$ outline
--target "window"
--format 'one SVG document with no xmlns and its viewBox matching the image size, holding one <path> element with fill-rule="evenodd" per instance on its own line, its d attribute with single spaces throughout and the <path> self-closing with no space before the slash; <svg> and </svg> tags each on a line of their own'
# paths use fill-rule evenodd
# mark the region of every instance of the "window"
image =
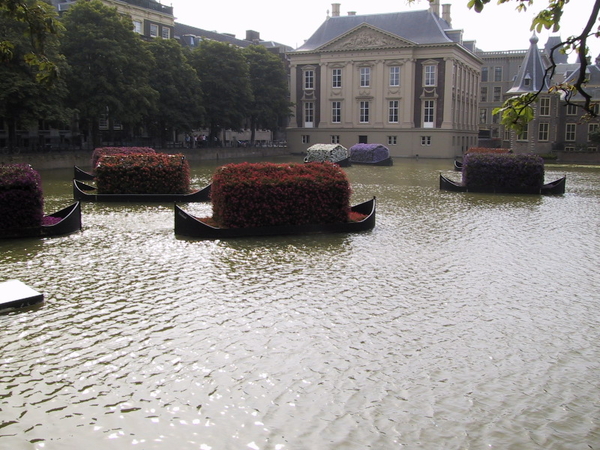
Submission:
<svg viewBox="0 0 600 450">
<path fill-rule="evenodd" d="M 504 129 L 503 137 L 504 141 L 510 141 L 510 135 L 511 135 L 509 127 Z"/>
<path fill-rule="evenodd" d="M 314 71 L 312 70 L 306 70 L 304 73 L 304 89 L 314 89 Z"/>
<path fill-rule="evenodd" d="M 488 82 L 488 69 L 487 67 L 483 67 L 482 69 L 481 76 L 481 81 L 484 82 Z"/>
<path fill-rule="evenodd" d="M 517 140 L 520 141 L 527 141 L 528 139 L 528 131 L 529 125 L 527 125 L 525 129 L 520 133 L 517 136 Z"/>
<path fill-rule="evenodd" d="M 340 142 L 340 136 L 338 135 L 331 135 L 331 144 L 339 144 Z"/>
<path fill-rule="evenodd" d="M 368 123 L 369 121 L 369 101 L 360 101 L 360 108 L 359 122 L 362 123 Z"/>
<path fill-rule="evenodd" d="M 158 37 L 158 25 L 156 24 L 150 24 L 150 36 L 153 37 Z"/>
<path fill-rule="evenodd" d="M 398 123 L 399 119 L 399 101 L 397 100 L 390 100 L 389 103 L 389 113 L 388 117 L 389 123 Z"/>
<path fill-rule="evenodd" d="M 502 88 L 498 86 L 495 86 L 493 89 L 493 100 L 494 102 L 498 102 L 501 101 L 502 95 Z"/>
<path fill-rule="evenodd" d="M 162 30 L 162 38 L 165 39 L 169 39 L 170 37 L 170 29 L 167 27 L 163 27 Z"/>
<path fill-rule="evenodd" d="M 310 135 L 302 135 L 302 142 L 303 144 L 307 144 L 310 143 Z"/>
<path fill-rule="evenodd" d="M 134 28 L 134 32 L 140 34 L 144 33 L 143 32 L 142 26 L 142 22 L 138 20 L 134 20 L 133 22 Z"/>
<path fill-rule="evenodd" d="M 577 106 L 573 104 L 568 104 L 567 107 L 567 115 L 577 115 Z"/>
<path fill-rule="evenodd" d="M 370 87 L 370 67 L 363 67 L 361 68 L 360 69 L 360 87 Z"/>
<path fill-rule="evenodd" d="M 497 113 L 492 115 L 492 123 L 494 124 L 498 124 L 500 121 L 500 113 Z"/>
<path fill-rule="evenodd" d="M 423 121 L 423 128 L 434 128 L 434 116 L 435 100 L 424 100 Z"/>
<path fill-rule="evenodd" d="M 387 140 L 388 145 L 396 145 L 397 143 L 397 136 L 389 136 L 388 135 Z"/>
<path fill-rule="evenodd" d="M 389 69 L 389 86 L 394 87 L 400 86 L 400 67 L 398 66 L 390 66 Z"/>
<path fill-rule="evenodd" d="M 432 65 L 430 64 L 424 66 L 424 86 L 436 86 L 436 65 Z"/>
<path fill-rule="evenodd" d="M 540 98 L 540 106 L 539 110 L 540 112 L 540 116 L 549 116 L 550 114 L 550 98 L 545 97 L 547 98 Z"/>
<path fill-rule="evenodd" d="M 480 118 L 479 123 L 482 124 L 486 124 L 487 122 L 487 110 L 486 108 L 482 108 L 481 107 L 479 116 Z"/>
<path fill-rule="evenodd" d="M 549 123 L 539 123 L 538 132 L 538 140 L 541 141 L 548 141 L 549 137 Z"/>
<path fill-rule="evenodd" d="M 421 145 L 424 146 L 430 146 L 431 144 L 431 136 L 421 136 Z"/>
<path fill-rule="evenodd" d="M 595 123 L 592 123 L 588 124 L 588 139 L 587 137 L 588 142 L 592 140 L 590 135 L 593 133 L 597 132 L 600 126 L 599 124 Z"/>
<path fill-rule="evenodd" d="M 332 70 L 332 87 L 335 88 L 341 88 L 342 86 L 342 69 L 338 68 Z"/>
<path fill-rule="evenodd" d="M 340 123 L 341 121 L 341 102 L 339 101 L 333 101 L 332 104 L 332 123 Z"/>
<path fill-rule="evenodd" d="M 311 127 L 313 126 L 314 118 L 314 103 L 312 102 L 307 102 L 305 103 L 304 104 L 304 117 L 305 127 Z"/>
<path fill-rule="evenodd" d="M 567 123 L 566 125 L 565 136 L 565 140 L 568 141 L 575 141 L 576 139 L 576 124 L 572 123 Z"/>
<path fill-rule="evenodd" d="M 495 67 L 494 70 L 494 82 L 501 82 L 502 80 L 502 67 Z"/>
<path fill-rule="evenodd" d="M 488 87 L 486 86 L 482 86 L 481 89 L 481 96 L 480 101 L 483 102 L 487 102 L 488 100 Z"/>
</svg>

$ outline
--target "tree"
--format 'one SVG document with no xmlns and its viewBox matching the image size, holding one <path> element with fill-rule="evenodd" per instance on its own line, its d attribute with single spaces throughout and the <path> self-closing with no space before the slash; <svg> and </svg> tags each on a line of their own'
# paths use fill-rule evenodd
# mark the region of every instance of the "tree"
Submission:
<svg viewBox="0 0 600 450">
<path fill-rule="evenodd" d="M 244 55 L 248 63 L 250 85 L 252 90 L 253 98 L 249 107 L 249 115 L 251 134 L 251 143 L 254 143 L 256 129 L 261 128 L 274 131 L 281 125 L 286 126 L 282 119 L 286 119 L 290 114 L 291 103 L 289 97 L 287 74 L 282 60 L 262 46 L 252 45 L 244 49 Z"/>
<path fill-rule="evenodd" d="M 600 30 L 597 26 L 594 30 L 600 11 L 600 0 L 595 0 L 592 10 L 582 16 L 583 29 L 579 35 L 570 37 L 553 47 L 550 54 L 550 66 L 546 69 L 545 76 L 546 80 L 552 80 L 557 66 L 554 59 L 555 52 L 574 52 L 578 55 L 579 74 L 577 80 L 572 84 L 556 84 L 550 87 L 550 91 L 561 93 L 567 104 L 572 104 L 583 109 L 589 117 L 596 117 L 597 113 L 591 96 L 586 87 L 586 69 L 589 64 L 589 50 L 587 46 L 588 37 L 600 37 Z M 542 91 L 534 93 L 525 94 L 508 99 L 501 108 L 493 110 L 493 114 L 502 113 L 502 123 L 519 131 L 533 118 L 532 104 L 536 102 Z M 569 0 L 548 0 L 548 6 L 538 13 L 532 21 L 530 30 L 539 32 L 543 29 L 559 31 L 561 18 Z M 525 11 L 527 7 L 533 4 L 533 0 L 498 0 L 499 4 L 517 2 L 517 11 Z M 480 13 L 490 0 L 468 0 L 468 7 Z M 571 102 L 576 94 L 582 95 L 584 101 L 583 105 Z"/>
<path fill-rule="evenodd" d="M 190 132 L 199 126 L 204 112 L 202 105 L 202 93 L 201 84 L 196 72 L 187 59 L 180 44 L 173 40 L 164 40 L 159 38 L 148 44 L 149 48 L 155 59 L 156 67 L 150 77 L 150 84 L 159 94 L 157 109 L 150 117 L 151 128 L 160 139 L 162 145 L 167 140 L 172 140 L 172 131 L 177 130 Z"/>
<path fill-rule="evenodd" d="M 149 77 L 154 67 L 154 59 L 140 37 L 133 32 L 133 25 L 130 18 L 119 14 L 116 9 L 107 7 L 98 0 L 76 2 L 64 16 L 65 35 L 62 41 L 62 50 L 71 68 L 67 77 L 69 88 L 68 104 L 78 112 L 81 127 L 91 138 L 93 145 L 99 144 L 98 122 L 103 116 L 108 118 L 109 130 L 113 129 L 112 122 L 118 119 L 130 133 L 155 111 L 158 94 L 149 84 Z"/>
<path fill-rule="evenodd" d="M 0 39 L 4 42 L 10 42 L 10 49 L 11 57 L 3 62 L 0 66 L 0 117 L 6 121 L 8 126 L 8 145 L 11 149 L 16 144 L 16 131 L 17 125 L 24 127 L 37 126 L 39 120 L 59 122 L 66 122 L 71 114 L 63 107 L 63 101 L 67 93 L 66 86 L 62 78 L 53 78 L 52 82 L 40 82 L 40 80 L 49 81 L 46 77 L 45 69 L 38 64 L 32 64 L 28 57 L 36 52 L 37 48 L 31 38 L 29 26 L 23 21 L 9 15 L 1 14 L 0 19 Z M 58 52 L 58 41 L 56 35 L 49 35 L 44 38 L 44 58 L 47 64 L 52 66 L 58 74 L 59 68 L 63 73 L 66 65 L 64 59 Z"/>
<path fill-rule="evenodd" d="M 248 75 L 248 65 L 241 50 L 229 44 L 213 41 L 202 41 L 192 54 L 192 63 L 200 78 L 203 95 L 203 104 L 206 111 L 205 116 L 205 123 L 210 129 L 209 138 L 211 142 L 218 138 L 220 132 L 225 129 L 238 130 L 242 128 L 244 121 L 247 117 L 252 95 Z"/>
</svg>

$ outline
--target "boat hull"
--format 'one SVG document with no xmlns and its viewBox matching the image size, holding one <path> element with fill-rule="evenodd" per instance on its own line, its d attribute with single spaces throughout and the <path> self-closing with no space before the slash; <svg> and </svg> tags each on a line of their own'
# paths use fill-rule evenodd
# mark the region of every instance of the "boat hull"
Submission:
<svg viewBox="0 0 600 450">
<path fill-rule="evenodd" d="M 381 166 L 393 166 L 393 161 L 392 157 L 389 157 L 385 159 L 380 161 L 374 162 L 370 162 L 358 161 L 350 159 L 351 166 L 352 165 L 360 165 Z"/>
<path fill-rule="evenodd" d="M 165 203 L 178 202 L 207 202 L 210 200 L 211 184 L 204 188 L 188 194 L 98 194 L 96 188 L 81 182 L 77 180 L 73 180 L 73 195 L 75 200 L 93 202 L 122 202 L 157 203 L 161 202 Z"/>
<path fill-rule="evenodd" d="M 566 183 L 566 177 L 563 177 L 550 183 L 545 184 L 540 188 L 504 188 L 496 189 L 492 188 L 488 189 L 483 188 L 479 189 L 468 188 L 465 186 L 447 178 L 440 173 L 440 189 L 448 191 L 457 192 L 488 193 L 513 194 L 561 195 L 565 193 Z"/>
<path fill-rule="evenodd" d="M 81 230 L 82 226 L 81 213 L 81 205 L 79 201 L 52 214 L 45 216 L 60 219 L 57 223 L 50 225 L 43 225 L 39 227 L 27 228 L 11 231 L 4 233 L 0 233 L 0 239 L 8 239 L 34 237 L 50 237 L 70 234 L 75 232 Z"/>
<path fill-rule="evenodd" d="M 85 171 L 77 166 L 74 166 L 74 179 L 78 180 L 87 181 L 91 181 L 95 180 L 95 176 L 91 173 Z"/>
<path fill-rule="evenodd" d="M 362 221 L 354 222 L 328 224 L 288 225 L 265 227 L 233 228 L 226 229 L 213 227 L 204 223 L 175 205 L 175 235 L 204 239 L 219 239 L 261 236 L 290 235 L 295 235 L 321 233 L 349 233 L 366 231 L 374 228 L 375 224 L 376 201 L 374 197 L 372 200 L 353 206 L 351 210 L 367 216 Z"/>
</svg>

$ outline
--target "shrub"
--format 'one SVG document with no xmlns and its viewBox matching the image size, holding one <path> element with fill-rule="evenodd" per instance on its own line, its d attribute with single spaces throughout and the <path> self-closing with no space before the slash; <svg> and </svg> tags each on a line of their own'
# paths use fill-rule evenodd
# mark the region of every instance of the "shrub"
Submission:
<svg viewBox="0 0 600 450">
<path fill-rule="evenodd" d="M 138 154 L 106 156 L 101 157 L 96 168 L 96 182 L 99 193 L 108 194 L 181 194 L 188 193 L 190 188 L 190 171 L 188 162 L 183 155 L 155 154 Z"/>
<path fill-rule="evenodd" d="M 350 193 L 350 185 L 345 173 L 336 165 L 329 163 L 285 164 L 261 163 L 243 163 L 221 166 L 215 173 L 212 180 L 211 198 L 213 207 L 213 218 L 220 226 L 232 228 L 329 223 L 340 223 L 348 221 Z"/>
<path fill-rule="evenodd" d="M 39 227 L 42 223 L 43 217 L 43 197 L 41 185 L 41 179 L 39 173 L 26 164 L 13 164 L 9 165 L 0 166 L 0 233 L 7 230 L 35 227 Z"/>
<path fill-rule="evenodd" d="M 544 162 L 542 158 L 536 155 L 526 155 L 483 153 L 468 153 L 463 160 L 463 184 L 472 189 L 521 189 L 526 188 L 537 189 L 541 188 L 544 182 Z"/>
<path fill-rule="evenodd" d="M 336 163 L 346 159 L 349 157 L 348 149 L 339 144 L 315 144 L 307 149 L 307 155 L 303 161 L 307 163 L 312 162 L 327 162 L 325 161 Z"/>
<path fill-rule="evenodd" d="M 103 156 L 115 155 L 120 154 L 124 155 L 137 154 L 154 154 L 155 150 L 151 148 L 147 147 L 101 147 L 95 149 L 92 154 L 92 167 L 96 169 L 99 159 Z"/>
<path fill-rule="evenodd" d="M 377 163 L 390 157 L 389 149 L 385 146 L 381 144 L 355 144 L 350 149 L 350 157 L 351 161 L 370 163 Z"/>
</svg>

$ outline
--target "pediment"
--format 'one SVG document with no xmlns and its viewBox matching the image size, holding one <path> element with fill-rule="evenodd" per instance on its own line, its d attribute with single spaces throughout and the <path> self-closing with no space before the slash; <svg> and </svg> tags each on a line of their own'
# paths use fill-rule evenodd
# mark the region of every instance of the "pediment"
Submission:
<svg viewBox="0 0 600 450">
<path fill-rule="evenodd" d="M 383 49 L 388 48 L 411 47 L 418 44 L 415 43 L 367 24 L 362 24 L 330 41 L 316 50 L 319 51 L 343 51 L 362 50 Z"/>
</svg>

